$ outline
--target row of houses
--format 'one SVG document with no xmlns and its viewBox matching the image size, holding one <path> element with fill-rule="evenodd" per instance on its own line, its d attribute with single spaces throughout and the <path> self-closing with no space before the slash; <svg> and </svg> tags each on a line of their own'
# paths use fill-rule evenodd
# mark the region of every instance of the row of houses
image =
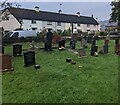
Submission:
<svg viewBox="0 0 120 105">
<path fill-rule="evenodd" d="M 36 7 L 34 10 L 21 8 L 10 7 L 12 8 L 7 8 L 4 10 L 2 12 L 1 16 L 2 20 L 0 20 L 0 26 L 4 28 L 5 31 L 12 31 L 16 29 L 22 28 L 24 30 L 37 30 L 35 31 L 39 32 L 45 28 L 48 29 L 48 28 L 53 30 L 54 31 L 62 31 L 66 30 L 71 29 L 71 30 L 76 27 L 79 30 L 77 31 L 88 32 L 95 32 L 99 30 L 100 30 L 100 26 L 96 19 L 94 19 L 93 14 L 91 17 L 83 16 L 80 15 L 80 12 L 78 12 L 75 14 L 64 14 L 60 9 L 58 13 L 52 12 L 43 11 L 39 10 L 39 7 Z"/>
</svg>

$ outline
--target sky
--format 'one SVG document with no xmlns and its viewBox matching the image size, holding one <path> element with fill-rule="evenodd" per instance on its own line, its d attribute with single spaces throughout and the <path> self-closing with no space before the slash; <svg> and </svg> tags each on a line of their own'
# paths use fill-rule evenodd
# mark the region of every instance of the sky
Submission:
<svg viewBox="0 0 120 105">
<path fill-rule="evenodd" d="M 28 8 L 28 9 L 34 9 L 35 6 L 38 6 L 40 8 L 41 11 L 51 11 L 51 12 L 58 12 L 59 9 L 62 9 L 62 12 L 67 14 L 75 14 L 76 12 L 80 12 L 81 15 L 83 16 L 91 16 L 93 14 L 94 18 L 98 18 L 99 21 L 104 21 L 104 20 L 108 20 L 110 18 L 110 14 L 111 14 L 111 6 L 110 6 L 110 2 L 111 0 L 109 0 L 109 3 L 108 0 L 103 0 L 107 2 L 99 2 L 102 1 L 102 0 L 97 0 L 96 2 L 91 2 L 91 1 L 95 1 L 95 0 L 91 0 L 91 1 L 90 0 L 84 0 L 84 1 L 90 1 L 90 2 L 76 2 L 76 1 L 78 1 L 78 0 L 74 0 L 75 2 L 70 2 L 70 1 L 73 1 L 73 0 L 64 0 L 64 2 L 62 2 L 63 0 L 61 0 L 61 2 L 52 2 L 55 1 L 55 0 L 49 0 L 49 1 L 51 1 L 51 2 L 48 2 L 48 0 L 46 0 L 47 2 L 43 2 L 43 0 L 39 0 L 39 1 L 41 1 L 41 2 L 38 2 L 38 0 L 36 0 L 36 2 L 30 2 L 30 0 L 29 0 L 29 3 L 28 0 L 20 0 L 21 1 L 17 0 L 16 1 L 14 0 L 14 3 L 13 0 L 12 1 L 14 5 L 15 2 L 16 4 L 20 4 L 21 6 L 20 8 Z M 60 3 L 62 4 L 60 7 Z M 56 1 L 59 1 L 59 0 L 56 0 Z M 23 3 L 22 1 L 24 1 Z M 67 1 L 65 2 L 65 1 Z M 10 1 L 10 0 L 9 0 Z M 32 0 L 33 1 L 33 0 Z M 35 0 L 34 0 L 35 1 Z M 82 1 L 82 0 L 81 0 Z M 18 2 L 19 1 L 19 2 Z M 69 2 L 68 1 L 69 1 Z"/>
</svg>

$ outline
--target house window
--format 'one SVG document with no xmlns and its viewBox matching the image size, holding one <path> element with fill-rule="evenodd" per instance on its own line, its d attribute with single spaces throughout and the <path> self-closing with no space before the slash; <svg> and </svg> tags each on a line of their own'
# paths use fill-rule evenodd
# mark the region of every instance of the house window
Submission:
<svg viewBox="0 0 120 105">
<path fill-rule="evenodd" d="M 76 25 L 80 27 L 80 24 L 78 24 Z"/>
<path fill-rule="evenodd" d="M 36 21 L 34 20 L 31 21 L 32 24 L 36 24 Z"/>
<path fill-rule="evenodd" d="M 52 22 L 47 22 L 47 25 L 52 25 Z"/>
<path fill-rule="evenodd" d="M 37 30 L 37 28 L 32 28 L 32 30 Z"/>
<path fill-rule="evenodd" d="M 61 22 L 57 22 L 57 26 L 61 26 Z"/>
<path fill-rule="evenodd" d="M 90 27 L 90 24 L 87 24 L 87 27 Z"/>
</svg>

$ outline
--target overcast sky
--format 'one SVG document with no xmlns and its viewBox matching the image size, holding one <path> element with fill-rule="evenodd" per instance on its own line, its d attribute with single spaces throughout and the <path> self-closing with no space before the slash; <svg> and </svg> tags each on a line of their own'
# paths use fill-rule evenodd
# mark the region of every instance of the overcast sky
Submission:
<svg viewBox="0 0 120 105">
<path fill-rule="evenodd" d="M 16 3 L 21 5 L 21 9 L 23 6 L 23 8 L 27 8 L 34 9 L 35 6 L 39 6 L 40 10 L 42 11 L 46 11 L 59 12 L 57 11 L 61 8 L 62 9 L 63 13 L 74 14 L 79 11 L 82 14 L 80 15 L 87 16 L 91 16 L 93 14 L 96 19 L 97 16 L 98 20 L 102 21 L 100 20 L 108 20 L 110 17 L 111 9 L 110 2 L 18 2 Z M 60 8 L 60 5 L 58 4 L 62 3 L 62 5 Z"/>
<path fill-rule="evenodd" d="M 39 6 L 39 7 L 41 11 L 45 11 L 58 12 L 59 8 L 60 10 L 60 5 L 58 4 L 62 3 L 61 9 L 62 9 L 63 13 L 74 14 L 77 12 L 80 12 L 81 15 L 86 16 L 91 16 L 93 14 L 96 19 L 97 17 L 99 21 L 103 20 L 101 21 L 108 20 L 110 18 L 111 8 L 110 3 L 113 0 L 110 0 L 110 2 L 101 2 L 99 2 L 103 0 L 90 0 L 93 1 L 98 1 L 96 2 L 67 2 L 70 1 L 79 1 L 77 0 L 64 0 L 65 1 L 63 2 L 62 1 L 63 1 L 63 0 L 62 0 L 59 2 L 53 2 L 54 1 L 60 1 L 60 0 L 49 0 L 50 1 L 52 2 L 44 2 L 43 2 L 44 0 L 38 0 L 42 2 L 26 2 L 27 1 L 31 1 L 29 0 L 14 0 L 14 1 L 13 3 L 15 3 L 16 1 L 16 3 L 21 5 L 21 8 L 25 8 L 34 9 L 35 6 Z M 91 1 L 89 0 L 80 0 L 83 1 Z M 8 0 L 9 1 L 13 1 L 13 0 Z M 104 1 L 108 1 L 109 0 L 104 0 Z M 34 1 L 39 1 L 37 0 L 36 0 Z M 47 0 L 45 1 L 49 1 L 48 0 Z M 23 2 L 20 1 L 25 1 Z M 32 1 L 34 0 L 30 0 Z M 19 1 L 21 2 L 18 2 Z"/>
</svg>

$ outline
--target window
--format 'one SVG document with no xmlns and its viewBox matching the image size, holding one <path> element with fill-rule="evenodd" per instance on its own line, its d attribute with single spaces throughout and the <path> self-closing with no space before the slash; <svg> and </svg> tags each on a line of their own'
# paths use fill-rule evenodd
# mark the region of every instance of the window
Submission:
<svg viewBox="0 0 120 105">
<path fill-rule="evenodd" d="M 80 27 L 80 24 L 78 24 L 76 25 Z"/>
<path fill-rule="evenodd" d="M 47 22 L 47 25 L 52 25 L 52 22 Z"/>
<path fill-rule="evenodd" d="M 90 24 L 87 24 L 87 27 L 90 27 Z"/>
<path fill-rule="evenodd" d="M 20 33 L 16 32 L 12 35 L 12 37 L 17 38 L 19 34 Z"/>
<path fill-rule="evenodd" d="M 57 26 L 61 26 L 61 22 L 57 22 Z"/>
<path fill-rule="evenodd" d="M 37 28 L 32 28 L 32 30 L 37 30 Z"/>
<path fill-rule="evenodd" d="M 36 24 L 36 21 L 34 20 L 31 21 L 32 24 Z"/>
</svg>

